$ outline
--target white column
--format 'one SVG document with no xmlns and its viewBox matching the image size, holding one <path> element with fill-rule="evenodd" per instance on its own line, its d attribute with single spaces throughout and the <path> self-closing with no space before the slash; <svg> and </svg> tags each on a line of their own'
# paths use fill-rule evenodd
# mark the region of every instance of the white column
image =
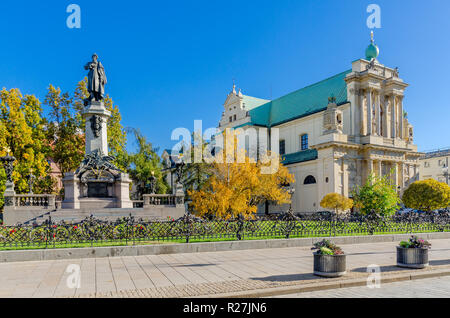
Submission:
<svg viewBox="0 0 450 318">
<path fill-rule="evenodd" d="M 355 125 L 356 123 L 356 118 L 355 116 L 358 105 L 359 100 L 358 99 L 358 90 L 353 87 L 349 90 L 350 95 L 348 100 L 350 101 L 350 135 L 355 135 L 356 133 Z"/>
<path fill-rule="evenodd" d="M 366 182 L 367 178 L 373 171 L 373 161 L 372 159 L 368 159 L 367 162 L 367 166 L 366 177 L 364 181 L 363 179 L 363 185 Z"/>
<path fill-rule="evenodd" d="M 382 162 L 380 159 L 377 164 L 378 173 L 378 177 L 382 177 Z"/>
<path fill-rule="evenodd" d="M 392 108 L 391 110 L 392 105 L 389 105 L 389 99 L 388 97 L 383 95 L 384 115 L 384 130 L 386 138 L 391 138 L 391 126 L 389 121 L 391 120 L 392 114 Z"/>
<path fill-rule="evenodd" d="M 372 135 L 372 96 L 371 96 L 372 94 L 370 89 L 368 89 L 367 92 L 367 135 Z"/>
<path fill-rule="evenodd" d="M 392 95 L 391 98 L 391 113 L 392 115 L 391 122 L 392 138 L 396 138 L 397 137 L 396 130 L 396 120 L 397 114 L 396 99 L 395 95 Z"/>
<path fill-rule="evenodd" d="M 376 135 L 381 136 L 381 118 L 380 99 L 380 94 L 377 92 L 376 91 L 375 99 L 376 125 Z"/>
<path fill-rule="evenodd" d="M 404 163 L 402 162 L 400 163 L 399 164 L 399 185 L 401 188 L 402 190 L 404 187 L 404 178 L 405 180 L 404 171 Z"/>
<path fill-rule="evenodd" d="M 342 186 L 342 195 L 343 195 L 347 197 L 349 196 L 349 185 L 348 166 L 348 162 L 343 157 L 342 160 L 342 171 L 343 175 Z"/>
<path fill-rule="evenodd" d="M 393 165 L 393 171 L 394 169 L 393 174 L 394 174 L 393 177 L 394 183 L 396 188 L 396 190 L 399 184 L 399 164 L 396 162 L 394 162 Z"/>
<path fill-rule="evenodd" d="M 360 126 L 359 124 L 360 130 L 360 134 L 364 136 L 365 134 L 366 136 L 366 127 L 364 124 L 365 115 L 364 112 L 364 90 L 360 90 L 360 96 L 359 94 L 360 100 Z"/>
<path fill-rule="evenodd" d="M 404 138 L 403 127 L 403 117 L 404 119 L 403 112 L 403 97 L 399 97 L 399 136 L 402 140 Z"/>
</svg>

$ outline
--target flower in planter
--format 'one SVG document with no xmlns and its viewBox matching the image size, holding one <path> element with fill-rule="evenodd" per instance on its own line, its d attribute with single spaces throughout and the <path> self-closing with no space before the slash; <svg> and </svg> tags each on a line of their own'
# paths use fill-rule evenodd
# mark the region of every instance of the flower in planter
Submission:
<svg viewBox="0 0 450 318">
<path fill-rule="evenodd" d="M 429 242 L 417 237 L 418 236 L 413 235 L 409 240 L 410 241 L 401 241 L 400 243 L 400 247 L 405 248 L 431 248 L 431 243 L 429 243 Z"/>
<path fill-rule="evenodd" d="M 323 240 L 315 243 L 313 248 L 312 246 L 311 250 L 316 250 L 316 254 L 327 255 L 343 255 L 344 253 L 341 248 L 336 245 L 328 240 Z"/>
</svg>

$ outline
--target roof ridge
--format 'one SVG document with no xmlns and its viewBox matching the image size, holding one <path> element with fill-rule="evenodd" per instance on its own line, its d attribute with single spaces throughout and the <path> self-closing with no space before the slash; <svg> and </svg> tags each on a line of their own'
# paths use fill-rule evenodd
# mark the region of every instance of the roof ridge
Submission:
<svg viewBox="0 0 450 318">
<path fill-rule="evenodd" d="M 306 86 L 302 88 L 296 90 L 292 92 L 285 95 L 281 96 L 273 100 L 275 101 L 282 98 L 298 92 L 305 89 L 312 87 L 324 82 L 342 75 L 351 71 L 351 69 L 344 71 L 334 75 L 322 80 Z"/>
<path fill-rule="evenodd" d="M 249 97 L 257 99 L 266 100 L 270 101 L 270 100 L 263 98 L 261 98 L 249 95 L 242 94 L 242 96 L 247 97 Z"/>
</svg>

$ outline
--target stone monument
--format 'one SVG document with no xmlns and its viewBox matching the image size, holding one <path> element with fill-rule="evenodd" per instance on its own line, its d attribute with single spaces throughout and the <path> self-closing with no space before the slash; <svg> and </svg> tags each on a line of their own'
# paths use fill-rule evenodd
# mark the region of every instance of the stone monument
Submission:
<svg viewBox="0 0 450 318">
<path fill-rule="evenodd" d="M 95 53 L 92 57 L 92 61 L 86 64 L 85 69 L 89 70 L 88 77 L 88 91 L 90 95 L 84 102 L 85 108 L 82 115 L 86 122 L 85 129 L 85 157 L 77 171 L 74 173 L 67 173 L 63 180 L 65 191 L 65 197 L 62 205 L 63 209 L 85 209 L 108 208 L 131 208 L 133 207 L 129 194 L 129 186 L 131 181 L 128 175 L 119 169 L 112 163 L 114 158 L 108 155 L 107 126 L 107 122 L 111 114 L 105 107 L 103 103 L 105 88 L 107 81 L 104 66 L 98 61 L 98 57 Z"/>
</svg>

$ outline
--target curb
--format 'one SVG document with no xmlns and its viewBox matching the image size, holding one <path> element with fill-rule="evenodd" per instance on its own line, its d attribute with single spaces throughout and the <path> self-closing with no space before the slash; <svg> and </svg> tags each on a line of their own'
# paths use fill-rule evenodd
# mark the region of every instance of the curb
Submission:
<svg viewBox="0 0 450 318">
<path fill-rule="evenodd" d="M 235 250 L 264 249 L 298 247 L 311 247 L 314 243 L 323 239 L 329 239 L 338 244 L 356 244 L 371 243 L 398 242 L 402 240 L 406 240 L 413 234 L 386 234 L 388 235 L 325 237 L 260 240 L 234 241 L 212 242 L 198 243 L 164 244 L 102 247 L 80 248 L 35 249 L 37 250 L 22 250 L 0 251 L 0 263 L 11 262 L 54 260 L 90 258 L 98 258 L 149 255 L 212 252 L 217 252 Z M 450 232 L 438 232 L 434 233 L 421 233 L 420 236 L 427 240 L 438 239 L 446 239 L 450 238 Z"/>
<path fill-rule="evenodd" d="M 367 282 L 367 278 L 358 278 L 340 282 L 327 282 L 308 285 L 296 285 L 283 287 L 279 287 L 260 290 L 256 290 L 235 292 L 205 296 L 193 297 L 194 298 L 256 298 L 277 296 L 308 292 L 334 289 L 366 286 Z M 405 281 L 431 278 L 447 276 L 450 276 L 450 268 L 446 269 L 433 270 L 426 272 L 422 272 L 403 274 L 399 274 L 381 278 L 381 283 L 385 284 L 389 283 Z"/>
</svg>

